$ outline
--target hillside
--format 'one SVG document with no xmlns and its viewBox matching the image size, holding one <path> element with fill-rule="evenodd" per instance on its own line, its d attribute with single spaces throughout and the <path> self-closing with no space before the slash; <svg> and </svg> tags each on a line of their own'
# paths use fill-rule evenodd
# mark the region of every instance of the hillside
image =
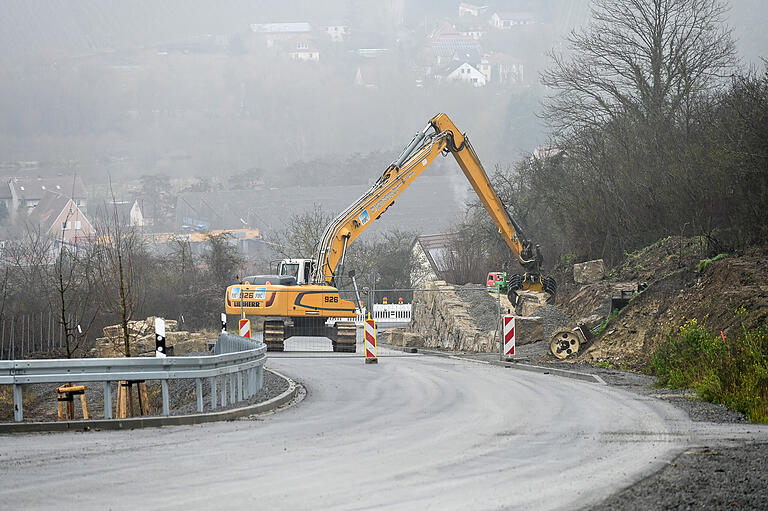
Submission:
<svg viewBox="0 0 768 511">
<path fill-rule="evenodd" d="M 618 316 L 607 323 L 601 336 L 575 362 L 606 363 L 616 367 L 626 367 L 639 370 L 647 369 L 653 352 L 664 342 L 669 334 L 679 328 L 686 320 L 695 318 L 712 332 L 721 333 L 727 338 L 735 338 L 742 327 L 751 329 L 768 323 L 768 247 L 752 249 L 742 254 L 734 254 L 706 265 L 705 243 L 699 238 L 669 237 L 627 256 L 623 264 L 608 275 L 608 280 L 585 286 L 565 285 L 557 303 L 574 319 L 588 314 L 609 295 L 611 287 L 621 282 L 646 282 L 648 287 L 634 297 Z"/>
</svg>

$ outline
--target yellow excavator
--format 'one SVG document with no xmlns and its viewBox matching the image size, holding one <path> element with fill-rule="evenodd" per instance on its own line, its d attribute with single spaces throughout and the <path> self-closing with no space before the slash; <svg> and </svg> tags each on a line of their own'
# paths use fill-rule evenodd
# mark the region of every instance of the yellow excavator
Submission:
<svg viewBox="0 0 768 511">
<path fill-rule="evenodd" d="M 496 225 L 500 234 L 525 270 L 524 274 L 509 278 L 508 293 L 512 302 L 516 303 L 516 290 L 536 290 L 554 296 L 556 285 L 554 279 L 542 275 L 540 253 L 522 233 L 520 226 L 509 214 L 491 185 L 489 179 L 467 137 L 459 131 L 446 114 L 441 113 L 432 118 L 424 129 L 415 136 L 396 161 L 390 165 L 367 192 L 338 215 L 326 228 L 313 260 L 287 259 L 280 263 L 278 274 L 245 277 L 240 284 L 229 286 L 226 292 L 225 307 L 229 325 L 234 326 L 239 318 L 245 317 L 258 324 L 263 320 L 263 339 L 270 351 L 282 351 L 285 339 L 296 335 L 326 337 L 331 339 L 334 352 L 355 352 L 355 321 L 356 313 L 355 303 L 341 298 L 338 291 L 344 271 L 344 258 L 350 244 L 378 219 L 404 190 L 440 155 L 452 154 Z"/>
</svg>

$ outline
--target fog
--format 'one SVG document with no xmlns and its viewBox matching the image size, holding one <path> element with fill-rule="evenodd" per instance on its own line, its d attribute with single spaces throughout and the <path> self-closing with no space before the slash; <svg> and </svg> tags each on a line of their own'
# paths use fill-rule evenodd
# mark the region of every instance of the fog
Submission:
<svg viewBox="0 0 768 511">
<path fill-rule="evenodd" d="M 93 191 L 110 178 L 123 199 L 136 190 L 127 185 L 144 175 L 162 175 L 195 183 L 198 178 L 218 189 L 243 188 L 249 181 L 269 188 L 353 185 L 365 189 L 434 113 L 447 112 L 470 137 L 486 168 L 511 165 L 520 157 L 547 143 L 546 124 L 537 116 L 543 91 L 538 75 L 548 64 L 547 51 L 561 47 L 568 31 L 590 20 L 587 0 L 517 0 L 484 2 L 482 12 L 459 15 L 459 1 L 359 0 L 250 1 L 240 0 L 88 1 L 2 0 L 0 12 L 0 175 L 79 174 Z M 733 0 L 730 16 L 743 66 L 758 64 L 768 45 L 762 23 L 767 17 L 763 0 Z M 466 198 L 454 164 L 445 160 L 429 173 L 449 176 L 446 186 L 459 203 Z M 477 70 L 485 66 L 484 79 L 451 75 L 465 60 Z M 504 13 L 515 26 L 494 28 L 493 13 Z"/>
</svg>

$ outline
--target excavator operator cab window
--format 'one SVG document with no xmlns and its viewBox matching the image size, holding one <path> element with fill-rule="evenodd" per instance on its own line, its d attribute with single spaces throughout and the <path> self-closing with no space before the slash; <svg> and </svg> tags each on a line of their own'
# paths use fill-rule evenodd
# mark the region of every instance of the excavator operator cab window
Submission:
<svg viewBox="0 0 768 511">
<path fill-rule="evenodd" d="M 297 263 L 293 264 L 285 263 L 281 265 L 281 275 L 284 275 L 296 277 L 298 281 L 298 276 L 299 264 Z"/>
<path fill-rule="evenodd" d="M 309 283 L 311 279 L 311 275 L 313 267 L 313 263 L 312 262 L 308 262 L 304 264 L 303 279 L 303 283 Z"/>
</svg>

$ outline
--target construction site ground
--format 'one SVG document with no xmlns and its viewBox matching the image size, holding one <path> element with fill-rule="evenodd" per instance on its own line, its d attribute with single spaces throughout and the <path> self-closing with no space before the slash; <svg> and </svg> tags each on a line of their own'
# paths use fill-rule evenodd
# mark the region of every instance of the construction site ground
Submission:
<svg viewBox="0 0 768 511">
<path fill-rule="evenodd" d="M 654 399 L 663 399 L 686 411 L 693 421 L 720 423 L 748 423 L 746 416 L 723 406 L 698 400 L 694 390 L 659 388 L 649 369 L 652 354 L 672 332 L 689 319 L 696 318 L 713 332 L 735 337 L 740 328 L 755 328 L 768 322 L 768 248 L 753 249 L 709 262 L 706 243 L 700 238 L 668 237 L 627 256 L 623 264 L 606 274 L 605 279 L 587 284 L 578 284 L 568 275 L 560 279 L 556 303 L 535 313 L 556 324 L 564 316 L 571 327 L 588 317 L 597 315 L 607 320 L 611 310 L 610 294 L 620 291 L 641 289 L 617 315 L 603 324 L 601 333 L 577 356 L 560 361 L 550 353 L 548 340 L 543 340 L 517 346 L 514 359 L 518 362 L 599 375 L 607 384 Z M 739 444 L 725 437 L 718 444 L 687 450 L 667 467 L 592 509 L 766 509 L 768 470 L 765 466 L 768 444 Z M 459 356 L 479 361 L 499 361 L 499 353 L 453 353 Z M 565 379 L 562 390 L 568 393 L 568 383 Z"/>
</svg>

